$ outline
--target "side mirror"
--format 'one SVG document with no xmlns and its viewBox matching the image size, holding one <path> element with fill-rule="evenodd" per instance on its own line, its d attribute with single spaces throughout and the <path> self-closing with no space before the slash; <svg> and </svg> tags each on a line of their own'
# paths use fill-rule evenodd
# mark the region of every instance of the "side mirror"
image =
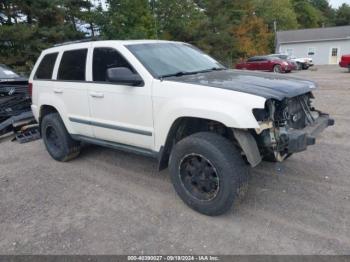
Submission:
<svg viewBox="0 0 350 262">
<path fill-rule="evenodd" d="M 126 85 L 139 86 L 143 84 L 143 80 L 142 79 L 139 75 L 132 72 L 129 68 L 123 67 L 116 67 L 114 68 L 109 68 L 107 71 L 107 80 L 114 83 L 124 84 Z"/>
</svg>

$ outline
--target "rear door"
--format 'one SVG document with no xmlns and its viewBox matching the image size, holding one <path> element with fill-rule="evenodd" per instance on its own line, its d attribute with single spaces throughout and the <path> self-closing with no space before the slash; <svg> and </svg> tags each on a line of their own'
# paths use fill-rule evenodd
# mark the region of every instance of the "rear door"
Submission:
<svg viewBox="0 0 350 262">
<path fill-rule="evenodd" d="M 91 137 L 93 136 L 92 128 L 89 124 L 90 112 L 87 93 L 86 78 L 86 65 L 89 43 L 79 44 L 79 48 L 75 47 L 75 48 L 70 47 L 61 52 L 59 58 L 60 63 L 56 71 L 54 86 L 52 91 L 56 100 L 64 110 L 63 115 L 67 117 L 66 121 L 69 121 L 72 133 L 75 134 Z"/>
<path fill-rule="evenodd" d="M 88 94 L 91 111 L 91 124 L 96 138 L 107 141 L 149 149 L 154 149 L 153 114 L 152 107 L 151 86 L 152 82 L 145 79 L 125 57 L 117 47 L 112 47 L 105 44 L 96 42 L 93 46 L 92 52 L 89 60 L 91 65 L 91 78 L 88 85 Z M 126 67 L 138 74 L 144 79 L 144 86 L 133 86 L 122 84 L 108 82 L 106 75 L 107 69 L 117 67 Z"/>
<path fill-rule="evenodd" d="M 51 52 L 44 54 L 40 61 L 38 66 L 34 69 L 35 71 L 34 75 L 30 77 L 30 81 L 33 85 L 32 102 L 32 110 L 37 118 L 39 114 L 39 109 L 38 107 L 39 103 L 38 98 L 39 100 L 39 95 L 46 97 L 53 95 L 53 88 L 54 82 L 52 81 L 53 77 L 54 69 L 59 53 L 58 51 L 56 52 Z"/>
<path fill-rule="evenodd" d="M 250 58 L 246 63 L 246 68 L 249 70 L 258 70 L 258 58 Z"/>
</svg>

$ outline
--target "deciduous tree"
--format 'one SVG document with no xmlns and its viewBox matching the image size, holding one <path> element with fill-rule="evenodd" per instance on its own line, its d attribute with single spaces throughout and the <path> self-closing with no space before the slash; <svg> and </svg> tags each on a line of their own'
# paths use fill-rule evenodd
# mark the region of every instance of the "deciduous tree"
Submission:
<svg viewBox="0 0 350 262">
<path fill-rule="evenodd" d="M 295 12 L 291 0 L 256 0 L 255 2 L 256 10 L 256 14 L 264 19 L 264 20 L 269 26 L 272 32 L 274 28 L 274 22 L 276 22 L 277 30 L 283 30 L 294 29 L 298 28 L 297 16 Z"/>
<path fill-rule="evenodd" d="M 267 26 L 262 18 L 260 18 L 253 14 L 254 15 L 246 15 L 242 20 L 242 21 L 239 25 L 234 27 L 234 35 L 236 39 L 237 43 L 238 53 L 240 57 L 244 58 L 257 55 L 261 55 L 266 54 L 270 52 L 270 48 L 269 44 L 271 40 L 272 35 L 269 31 Z"/>
</svg>

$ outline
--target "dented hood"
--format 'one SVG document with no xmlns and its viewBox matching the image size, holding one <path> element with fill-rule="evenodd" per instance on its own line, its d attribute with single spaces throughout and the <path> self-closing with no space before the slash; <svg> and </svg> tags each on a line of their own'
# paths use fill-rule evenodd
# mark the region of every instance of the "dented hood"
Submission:
<svg viewBox="0 0 350 262">
<path fill-rule="evenodd" d="M 317 87 L 316 83 L 312 81 L 292 77 L 288 77 L 280 74 L 268 73 L 262 73 L 249 71 L 233 70 L 223 70 L 221 71 L 216 71 L 167 78 L 166 80 L 169 81 L 181 82 L 191 84 L 200 85 L 236 91 L 255 95 L 263 97 L 267 99 L 273 98 L 274 99 L 281 100 L 292 97 L 311 92 Z"/>
</svg>

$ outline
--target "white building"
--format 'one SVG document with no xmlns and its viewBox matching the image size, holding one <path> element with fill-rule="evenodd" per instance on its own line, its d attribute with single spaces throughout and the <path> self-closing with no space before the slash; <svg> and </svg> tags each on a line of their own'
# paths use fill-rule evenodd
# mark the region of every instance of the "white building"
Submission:
<svg viewBox="0 0 350 262">
<path fill-rule="evenodd" d="M 350 26 L 341 26 L 339 27 L 335 27 L 311 29 L 294 30 L 277 32 L 276 41 L 276 52 L 281 53 L 287 53 L 292 56 L 301 57 L 312 57 L 315 65 L 336 64 L 340 61 L 342 55 L 346 54 L 350 54 Z"/>
</svg>

